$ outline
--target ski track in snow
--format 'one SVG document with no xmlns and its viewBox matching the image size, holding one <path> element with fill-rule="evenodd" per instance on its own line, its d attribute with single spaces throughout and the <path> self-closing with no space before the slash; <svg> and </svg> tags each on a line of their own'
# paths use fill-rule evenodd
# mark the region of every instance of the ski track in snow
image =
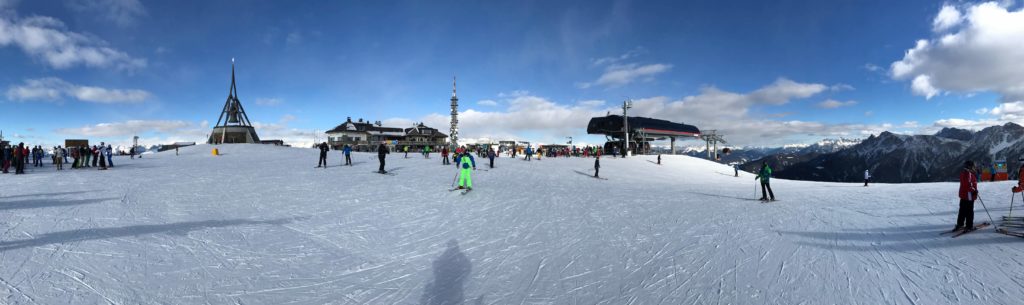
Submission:
<svg viewBox="0 0 1024 305">
<path fill-rule="evenodd" d="M 604 181 L 580 175 L 591 170 L 593 159 L 546 158 L 528 162 L 499 157 L 495 169 L 474 172 L 474 191 L 464 196 L 448 190 L 457 168 L 442 165 L 439 158 L 389 156 L 387 167 L 399 175 L 375 175 L 376 156 L 356 152 L 356 166 L 310 167 L 317 160 L 315 150 L 254 145 L 221 145 L 222 157 L 210 156 L 210 146 L 201 145 L 133 160 L 117 157 L 112 171 L 76 170 L 58 173 L 51 167 L 27 168 L 28 176 L 0 175 L 0 260 L 0 304 L 754 304 L 1024 304 L 1024 240 L 984 231 L 954 239 L 939 235 L 955 223 L 956 183 L 890 184 L 825 183 L 777 180 L 771 183 L 780 202 L 759 203 L 750 173 L 734 179 L 728 166 L 683 156 L 663 156 L 662 166 L 649 166 L 653 156 L 602 159 Z M 981 183 L 981 193 L 994 217 L 1007 213 L 1010 182 Z M 989 221 L 979 202 L 975 222 Z M 341 162 L 341 154 L 331 151 L 328 162 Z"/>
</svg>

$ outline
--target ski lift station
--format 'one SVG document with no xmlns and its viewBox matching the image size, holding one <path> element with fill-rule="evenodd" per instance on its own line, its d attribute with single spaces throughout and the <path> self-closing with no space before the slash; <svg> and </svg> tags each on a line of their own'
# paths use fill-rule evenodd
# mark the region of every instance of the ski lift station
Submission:
<svg viewBox="0 0 1024 305">
<path fill-rule="evenodd" d="M 624 117 L 620 115 L 608 115 L 604 117 L 593 117 L 587 125 L 587 133 L 605 135 L 607 139 L 605 146 L 605 151 L 611 151 L 615 148 L 621 147 L 622 143 L 628 139 L 630 151 L 634 153 L 644 153 L 650 150 L 650 142 L 670 139 L 672 152 L 675 153 L 675 142 L 678 138 L 682 140 L 691 139 L 699 139 L 702 133 L 696 126 L 680 123 L 676 123 L 665 120 L 642 117 Z M 624 132 L 628 125 L 628 133 Z"/>
</svg>

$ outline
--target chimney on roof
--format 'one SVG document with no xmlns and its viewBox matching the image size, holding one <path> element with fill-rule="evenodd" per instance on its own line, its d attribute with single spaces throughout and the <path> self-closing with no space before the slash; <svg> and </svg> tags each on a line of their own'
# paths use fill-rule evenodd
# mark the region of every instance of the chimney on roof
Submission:
<svg viewBox="0 0 1024 305">
<path fill-rule="evenodd" d="M 345 122 L 349 123 L 352 122 L 350 115 L 348 118 L 347 116 L 347 121 Z"/>
<path fill-rule="evenodd" d="M 376 125 L 379 127 L 383 126 L 382 125 L 381 121 L 376 121 Z"/>
<path fill-rule="evenodd" d="M 359 118 L 358 121 L 359 123 L 363 123 L 363 119 L 361 118 Z"/>
</svg>

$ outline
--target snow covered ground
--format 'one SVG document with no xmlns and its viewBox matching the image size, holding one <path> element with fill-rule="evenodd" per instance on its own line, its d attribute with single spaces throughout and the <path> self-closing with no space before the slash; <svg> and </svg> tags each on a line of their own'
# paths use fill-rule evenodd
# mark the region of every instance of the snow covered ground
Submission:
<svg viewBox="0 0 1024 305">
<path fill-rule="evenodd" d="M 341 155 L 331 151 L 328 169 L 316 169 L 315 150 L 253 145 L 221 145 L 222 157 L 210 156 L 210 146 L 201 145 L 135 159 L 117 158 L 115 169 L 56 172 L 48 166 L 23 176 L 0 175 L 0 303 L 24 304 L 458 304 L 710 304 L 1024 304 L 1024 239 L 992 233 L 991 228 L 954 239 L 938 234 L 954 226 L 956 203 L 956 183 L 871 185 L 772 180 L 779 201 L 765 205 L 755 200 L 753 176 L 743 173 L 736 179 L 729 167 L 685 156 L 664 156 L 661 167 L 649 155 L 624 159 L 602 158 L 604 180 L 590 178 L 593 159 L 546 159 L 528 162 L 499 157 L 495 169 L 474 172 L 476 190 L 466 195 L 448 191 L 456 172 L 454 166 L 442 166 L 437 154 L 427 161 L 417 154 L 391 154 L 387 166 L 395 176 L 377 175 L 375 155 L 353 154 L 354 167 L 340 167 Z M 1007 214 L 1010 182 L 982 184 L 980 191 L 994 217 Z M 979 204 L 976 223 L 989 220 Z"/>
</svg>

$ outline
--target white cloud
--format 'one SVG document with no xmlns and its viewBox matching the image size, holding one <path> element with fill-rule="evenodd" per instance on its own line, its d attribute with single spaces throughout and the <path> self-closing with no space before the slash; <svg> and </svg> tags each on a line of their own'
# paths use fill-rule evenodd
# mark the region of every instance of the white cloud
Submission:
<svg viewBox="0 0 1024 305">
<path fill-rule="evenodd" d="M 603 106 L 607 103 L 603 100 L 586 100 L 578 102 L 578 106 L 579 105 L 583 107 L 590 107 L 594 108 Z"/>
<path fill-rule="evenodd" d="M 672 65 L 659 63 L 644 65 L 633 64 L 615 65 L 609 66 L 601 76 L 596 81 L 592 82 L 579 83 L 577 86 L 581 88 L 588 88 L 593 86 L 618 87 L 632 83 L 639 79 L 646 80 L 652 80 L 653 76 L 667 71 L 671 69 Z"/>
<path fill-rule="evenodd" d="M 646 48 L 641 47 L 637 47 L 619 56 L 610 57 L 606 57 L 593 60 L 593 66 L 602 66 L 619 63 L 624 61 L 641 55 L 647 52 Z"/>
<path fill-rule="evenodd" d="M 132 57 L 124 52 L 108 47 L 106 42 L 91 36 L 69 31 L 62 22 L 54 18 L 41 16 L 36 16 L 21 18 L 11 15 L 0 14 L 0 47 L 17 46 L 25 53 L 42 61 L 53 68 L 62 69 L 80 65 L 92 67 L 111 67 L 121 69 L 138 69 L 146 66 L 146 60 Z"/>
<path fill-rule="evenodd" d="M 832 99 L 828 99 L 816 105 L 820 108 L 827 109 L 834 109 L 836 108 L 852 106 L 857 104 L 857 102 L 852 100 L 846 101 L 840 101 Z"/>
<path fill-rule="evenodd" d="M 962 16 L 959 10 L 953 6 L 948 4 L 943 6 L 939 13 L 936 16 L 933 21 L 933 31 L 938 32 L 944 31 L 957 25 L 961 22 Z"/>
<path fill-rule="evenodd" d="M 208 121 L 194 122 L 178 120 L 128 120 L 130 121 L 102 123 L 74 128 L 63 128 L 55 130 L 57 134 L 66 136 L 85 137 L 97 142 L 104 141 L 116 145 L 129 146 L 131 136 L 140 135 L 140 143 L 145 146 L 178 142 L 188 142 L 205 143 L 208 139 L 212 127 Z M 289 126 L 290 122 L 296 120 L 295 116 L 285 114 L 275 123 L 252 122 L 261 140 L 279 139 L 290 145 L 298 147 L 311 147 L 314 139 L 314 130 L 303 130 Z"/>
<path fill-rule="evenodd" d="M 1021 122 L 1024 117 L 1024 101 L 1018 101 L 1014 102 L 1003 103 L 989 111 L 988 114 L 998 117 L 999 120 L 1009 122 Z"/>
<path fill-rule="evenodd" d="M 792 120 L 784 121 L 769 119 L 764 115 L 750 114 L 752 107 L 758 105 L 780 105 L 827 91 L 830 87 L 822 84 L 801 83 L 781 78 L 770 84 L 747 93 L 728 92 L 714 87 L 706 87 L 698 94 L 675 99 L 663 96 L 635 99 L 630 115 L 650 117 L 696 125 L 703 129 L 717 129 L 732 143 L 747 145 L 785 144 L 803 140 L 819 140 L 823 137 L 858 137 L 883 131 L 890 125 L 832 124 Z M 491 111 L 468 109 L 459 114 L 461 138 L 514 138 L 523 139 L 524 136 L 543 134 L 545 138 L 534 138 L 525 140 L 545 140 L 562 142 L 563 136 L 581 136 L 591 118 L 603 116 L 609 113 L 622 113 L 617 105 L 606 105 L 604 101 L 592 100 L 578 102 L 574 105 L 561 104 L 540 96 L 530 95 L 507 97 L 501 104 L 508 105 L 506 109 Z M 414 121 L 423 121 L 429 126 L 445 130 L 451 121 L 448 114 L 435 113 Z M 402 126 L 399 122 L 415 122 L 410 119 L 389 119 L 384 124 Z"/>
<path fill-rule="evenodd" d="M 89 15 L 96 16 L 121 26 L 128 26 L 133 25 L 141 18 L 147 15 L 146 9 L 139 0 L 74 0 L 66 2 L 67 6 L 73 10 Z"/>
<path fill-rule="evenodd" d="M 477 102 L 478 105 L 485 106 L 497 106 L 498 103 L 497 102 L 493 100 L 488 99 L 486 100 L 482 100 Z"/>
<path fill-rule="evenodd" d="M 979 130 L 988 127 L 1002 124 L 1003 122 L 996 120 L 988 119 L 974 120 L 954 118 L 949 119 L 945 119 L 939 120 L 934 123 L 934 126 L 939 129 L 948 127 L 953 128 L 967 129 L 974 130 Z"/>
<path fill-rule="evenodd" d="M 109 123 L 103 123 L 92 125 L 83 126 L 78 128 L 65 128 L 57 129 L 56 133 L 61 134 L 78 136 L 101 137 L 112 137 L 131 136 L 139 134 L 152 132 L 163 133 L 179 133 L 186 130 L 190 127 L 198 127 L 185 121 L 175 120 L 171 121 L 165 120 L 129 120 L 129 121 Z"/>
<path fill-rule="evenodd" d="M 925 96 L 926 99 L 929 99 L 940 93 L 940 91 L 932 85 L 930 80 L 930 76 L 926 75 L 919 75 L 914 78 L 911 85 L 911 89 L 914 94 Z"/>
<path fill-rule="evenodd" d="M 0 0 L 0 10 L 2 10 L 15 7 L 19 1 L 17 0 Z"/>
<path fill-rule="evenodd" d="M 954 15 L 946 6 L 936 17 L 936 29 L 942 29 L 931 39 L 918 40 L 913 49 L 907 50 L 903 58 L 891 64 L 891 76 L 898 80 L 912 80 L 912 93 L 930 98 L 944 91 L 967 93 L 982 91 L 991 91 L 1001 94 L 1004 101 L 1024 100 L 1024 69 L 1020 69 L 1019 64 L 1024 61 L 1024 47 L 1020 44 L 1024 39 L 1024 10 L 1010 11 L 994 1 L 966 6 L 964 15 L 957 19 L 960 23 L 952 23 Z"/>
<path fill-rule="evenodd" d="M 314 141 L 314 137 L 319 137 L 321 142 L 326 140 L 322 130 L 318 133 L 313 130 L 305 130 L 296 128 L 289 126 L 289 123 L 298 119 L 294 116 L 289 114 L 285 114 L 276 123 L 253 122 L 253 126 L 256 130 L 261 140 L 282 140 L 287 144 L 296 147 L 312 147 Z"/>
<path fill-rule="evenodd" d="M 830 90 L 833 91 L 846 91 L 855 90 L 855 88 L 851 85 L 845 84 L 839 83 L 841 84 L 837 84 L 830 86 Z"/>
<path fill-rule="evenodd" d="M 620 87 L 638 81 L 652 81 L 654 76 L 665 72 L 674 67 L 670 64 L 658 63 L 641 65 L 637 63 L 625 63 L 625 61 L 632 59 L 646 52 L 646 49 L 639 47 L 622 55 L 614 57 L 607 57 L 593 60 L 594 67 L 604 67 L 604 72 L 598 79 L 592 82 L 580 82 L 576 83 L 576 87 L 585 89 L 595 86 L 602 86 L 608 88 Z"/>
<path fill-rule="evenodd" d="M 793 99 L 805 98 L 825 91 L 828 87 L 821 84 L 816 84 L 798 83 L 785 78 L 778 78 L 775 82 L 768 86 L 756 90 L 748 95 L 749 99 L 753 102 L 760 102 L 778 105 L 784 104 Z"/>
<path fill-rule="evenodd" d="M 255 100 L 255 104 L 261 106 L 277 106 L 284 102 L 282 101 L 284 100 L 277 98 L 258 98 Z"/>
<path fill-rule="evenodd" d="M 66 97 L 88 102 L 108 104 L 117 103 L 141 103 L 152 96 L 148 91 L 134 89 L 108 89 L 99 87 L 78 85 L 67 82 L 58 78 L 52 78 L 32 79 L 26 80 L 23 85 L 9 87 L 6 93 L 7 99 L 17 101 L 41 100 L 50 101 L 59 101 Z"/>
<path fill-rule="evenodd" d="M 872 72 L 876 72 L 882 70 L 882 68 L 874 64 L 868 63 L 863 66 L 863 68 L 867 70 Z"/>
<path fill-rule="evenodd" d="M 303 40 L 303 36 L 301 32 L 294 31 L 289 33 L 286 37 L 286 44 L 291 45 L 298 44 L 302 42 Z"/>
</svg>

